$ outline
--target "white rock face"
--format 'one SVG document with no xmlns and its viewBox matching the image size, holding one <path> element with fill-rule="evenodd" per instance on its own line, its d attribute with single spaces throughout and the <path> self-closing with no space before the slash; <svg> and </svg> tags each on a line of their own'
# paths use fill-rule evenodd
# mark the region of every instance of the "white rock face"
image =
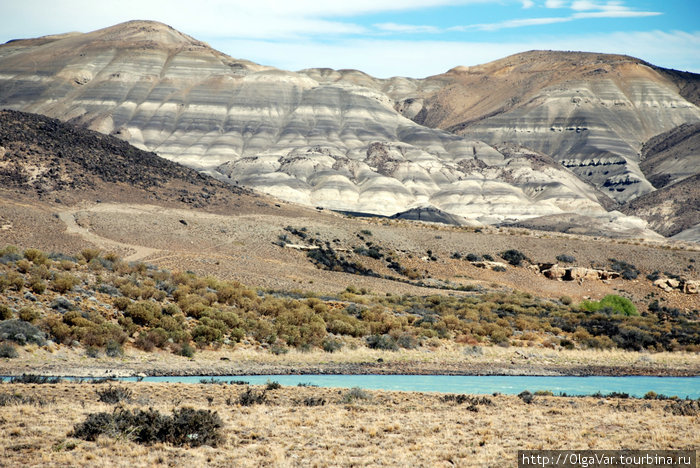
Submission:
<svg viewBox="0 0 700 468">
<path fill-rule="evenodd" d="M 507 118 L 487 120 L 469 132 L 479 138 L 467 138 L 414 123 L 395 109 L 400 100 L 405 116 L 422 110 L 422 101 L 405 99 L 408 94 L 434 92 L 446 83 L 445 79 L 416 80 L 401 78 L 380 81 L 360 72 L 315 69 L 296 74 L 231 58 L 162 24 L 136 21 L 89 33 L 14 42 L 0 47 L 0 102 L 1 106 L 75 121 L 98 131 L 114 134 L 139 147 L 220 177 L 295 202 L 335 209 L 388 215 L 425 205 L 483 223 L 509 221 L 576 211 L 592 216 L 605 215 L 600 193 L 577 176 L 598 185 L 626 186 L 625 197 L 652 189 L 637 167 L 634 147 L 619 136 L 626 132 L 636 137 L 644 123 L 623 121 L 614 133 L 600 124 L 596 112 L 621 106 L 643 106 L 664 110 L 672 98 L 645 87 L 644 83 L 630 84 L 623 97 L 613 85 L 593 90 L 583 83 L 562 91 L 552 90 L 548 102 L 525 107 Z M 514 141 L 544 153 L 551 152 L 557 160 L 538 153 L 510 148 L 497 149 L 479 140 Z M 675 100 L 678 123 L 698 116 L 698 109 Z"/>
</svg>

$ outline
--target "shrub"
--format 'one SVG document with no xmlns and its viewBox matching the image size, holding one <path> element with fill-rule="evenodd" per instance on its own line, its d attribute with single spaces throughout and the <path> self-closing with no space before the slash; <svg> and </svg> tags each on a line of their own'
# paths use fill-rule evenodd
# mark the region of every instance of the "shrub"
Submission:
<svg viewBox="0 0 700 468">
<path fill-rule="evenodd" d="M 38 265 L 42 265 L 48 263 L 48 257 L 45 253 L 37 249 L 32 248 L 24 250 L 24 258 Z"/>
<path fill-rule="evenodd" d="M 344 394 L 341 400 L 342 403 L 351 403 L 358 400 L 369 400 L 373 397 L 364 390 L 358 387 L 353 387 Z"/>
<path fill-rule="evenodd" d="M 140 301 L 135 303 L 130 303 L 127 307 L 124 313 L 125 316 L 132 319 L 135 324 L 153 327 L 158 326 L 161 315 L 161 308 L 159 305 L 149 301 Z"/>
<path fill-rule="evenodd" d="M 164 443 L 176 446 L 194 446 L 209 445 L 215 447 L 224 439 L 221 433 L 223 424 L 217 413 L 204 410 L 197 410 L 185 407 L 178 410 L 173 410 L 172 416 L 165 416 L 152 409 L 146 410 L 130 410 L 118 409 L 112 413 L 90 413 L 85 421 L 75 425 L 73 431 L 70 436 L 94 442 L 102 434 L 112 437 L 129 439 L 137 443 L 149 445 L 158 442 Z"/>
<path fill-rule="evenodd" d="M 322 346 L 323 350 L 326 352 L 332 353 L 339 350 L 343 348 L 343 343 L 342 341 L 329 338 L 323 341 Z"/>
<path fill-rule="evenodd" d="M 11 319 L 0 322 L 0 339 L 13 341 L 21 345 L 23 345 L 28 342 L 35 343 L 39 345 L 44 345 L 45 341 L 45 336 L 43 332 L 26 321 L 15 319 Z"/>
<path fill-rule="evenodd" d="M 30 285 L 30 289 L 36 294 L 41 294 L 45 292 L 46 288 L 46 283 L 40 279 L 36 278 L 35 278 L 31 280 Z"/>
<path fill-rule="evenodd" d="M 82 250 L 81 249 L 80 255 L 84 258 L 87 263 L 89 263 L 94 259 L 98 258 L 101 252 L 101 250 L 99 249 L 87 248 Z"/>
<path fill-rule="evenodd" d="M 120 343 L 116 341 L 111 340 L 107 342 L 105 352 L 106 356 L 111 357 L 118 357 L 123 356 L 124 352 L 122 347 Z"/>
<path fill-rule="evenodd" d="M 265 390 L 274 390 L 279 389 L 282 387 L 280 383 L 275 381 L 269 381 L 268 379 Z"/>
<path fill-rule="evenodd" d="M 627 316 L 638 316 L 639 314 L 635 306 L 629 299 L 616 295 L 606 295 L 604 298 L 597 302 L 593 301 L 583 301 L 579 307 L 583 310 L 590 312 L 594 312 L 601 311 L 606 309 L 610 310 L 614 313 L 621 314 Z"/>
<path fill-rule="evenodd" d="M 528 404 L 532 403 L 534 399 L 534 396 L 530 391 L 526 390 L 517 395 L 522 401 Z"/>
<path fill-rule="evenodd" d="M 414 336 L 409 333 L 403 333 L 398 337 L 397 341 L 397 345 L 402 348 L 409 349 L 414 349 L 418 347 L 419 343 L 415 336 Z"/>
<path fill-rule="evenodd" d="M 467 254 L 466 259 L 471 262 L 474 262 L 481 261 L 485 258 L 478 255 L 472 253 L 468 253 L 470 254 Z"/>
<path fill-rule="evenodd" d="M 193 357 L 195 353 L 195 349 L 188 343 L 184 343 L 180 349 L 179 354 L 180 355 L 186 357 L 191 358 Z"/>
<path fill-rule="evenodd" d="M 71 290 L 80 282 L 77 278 L 70 274 L 65 273 L 56 275 L 50 284 L 51 289 L 61 294 L 62 294 Z"/>
<path fill-rule="evenodd" d="M 394 351 L 398 350 L 398 346 L 396 340 L 388 334 L 382 335 L 372 335 L 367 337 L 366 340 L 367 346 L 372 349 L 389 350 Z"/>
<path fill-rule="evenodd" d="M 563 263 L 573 263 L 577 260 L 573 256 L 564 254 L 561 254 L 556 256 L 556 260 Z"/>
<path fill-rule="evenodd" d="M 1 344 L 0 345 L 0 358 L 17 358 L 18 356 L 17 350 L 16 350 L 14 346 L 9 343 L 3 343 Z"/>
<path fill-rule="evenodd" d="M 34 309 L 35 308 L 29 307 L 24 307 L 18 311 L 18 315 L 19 319 L 28 322 L 32 323 L 39 318 L 39 312 Z"/>
<path fill-rule="evenodd" d="M 133 393 L 130 389 L 122 387 L 115 387 L 110 384 L 106 389 L 97 390 L 98 400 L 101 402 L 111 404 L 116 404 L 122 402 L 127 402 L 131 401 Z"/>
<path fill-rule="evenodd" d="M 257 404 L 264 404 L 267 400 L 266 390 L 262 390 L 258 392 L 248 387 L 240 396 L 238 400 L 238 404 L 242 406 L 251 406 Z"/>
<path fill-rule="evenodd" d="M 514 266 L 520 266 L 523 260 L 526 260 L 527 258 L 523 253 L 514 249 L 510 249 L 499 254 L 501 257 L 510 264 Z"/>
<path fill-rule="evenodd" d="M 0 320 L 7 320 L 12 318 L 13 314 L 12 310 L 8 307 L 0 304 Z"/>
</svg>

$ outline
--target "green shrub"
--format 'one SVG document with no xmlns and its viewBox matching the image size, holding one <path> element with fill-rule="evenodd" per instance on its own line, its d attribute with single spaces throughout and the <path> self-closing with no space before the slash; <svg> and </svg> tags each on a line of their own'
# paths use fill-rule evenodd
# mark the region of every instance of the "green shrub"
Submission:
<svg viewBox="0 0 700 468">
<path fill-rule="evenodd" d="M 128 305 L 124 313 L 125 317 L 131 318 L 135 324 L 153 327 L 158 326 L 161 318 L 161 308 L 158 304 L 148 301 L 139 301 Z"/>
<path fill-rule="evenodd" d="M 627 316 L 638 316 L 639 314 L 635 306 L 629 299 L 616 295 L 606 295 L 604 298 L 597 302 L 593 301 L 584 301 L 578 306 L 583 310 L 590 312 L 596 312 L 607 309 L 615 313 Z"/>
</svg>

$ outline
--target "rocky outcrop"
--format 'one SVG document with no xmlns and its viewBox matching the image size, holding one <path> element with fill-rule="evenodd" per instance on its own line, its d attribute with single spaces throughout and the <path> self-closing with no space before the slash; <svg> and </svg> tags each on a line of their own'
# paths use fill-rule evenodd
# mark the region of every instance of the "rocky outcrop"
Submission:
<svg viewBox="0 0 700 468">
<path fill-rule="evenodd" d="M 667 292 L 678 291 L 688 294 L 700 294 L 700 280 L 692 280 L 685 278 L 669 278 L 663 277 L 655 280 L 653 284 Z"/>
<path fill-rule="evenodd" d="M 532 269 L 550 279 L 562 281 L 577 281 L 582 282 L 586 280 L 608 280 L 617 278 L 621 275 L 617 272 L 604 270 L 572 266 L 568 267 L 562 267 L 557 264 L 545 263 L 532 265 Z"/>
</svg>

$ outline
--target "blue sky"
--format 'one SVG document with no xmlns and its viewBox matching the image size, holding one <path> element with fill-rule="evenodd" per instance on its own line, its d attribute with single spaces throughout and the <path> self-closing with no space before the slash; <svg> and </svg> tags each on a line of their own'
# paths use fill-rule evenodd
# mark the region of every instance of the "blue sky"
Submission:
<svg viewBox="0 0 700 468">
<path fill-rule="evenodd" d="M 623 0 L 340 0 L 120 0 L 27 0 L 11 2 L 3 0 L 0 6 L 0 41 L 72 31 L 87 32 L 132 19 L 148 19 L 164 22 L 232 56 L 291 70 L 313 67 L 356 68 L 378 77 L 399 76 L 422 77 L 443 72 L 458 65 L 476 65 L 519 52 L 535 49 L 571 50 L 629 54 L 661 66 L 700 73 L 700 2 L 696 0 L 637 1 Z"/>
</svg>

